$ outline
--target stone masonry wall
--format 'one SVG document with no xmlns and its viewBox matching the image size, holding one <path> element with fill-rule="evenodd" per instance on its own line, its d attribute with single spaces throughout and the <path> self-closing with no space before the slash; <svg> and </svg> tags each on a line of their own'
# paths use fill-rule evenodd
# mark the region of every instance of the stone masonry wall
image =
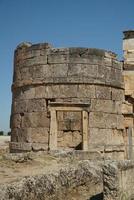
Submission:
<svg viewBox="0 0 134 200">
<path fill-rule="evenodd" d="M 88 136 L 88 142 L 89 148 L 98 148 L 102 152 L 106 151 L 110 153 L 114 151 L 124 151 L 124 147 L 122 147 L 124 143 L 123 132 L 123 118 L 121 110 L 122 102 L 124 98 L 124 93 L 122 75 L 122 64 L 117 59 L 115 54 L 104 50 L 84 48 L 53 48 L 48 43 L 33 45 L 29 43 L 23 43 L 18 46 L 15 52 L 14 65 L 14 73 L 12 89 L 13 95 L 11 121 L 11 128 L 12 132 L 11 137 L 10 150 L 14 152 L 15 151 L 48 150 L 49 146 L 49 140 L 51 116 L 47 106 L 52 102 L 69 103 L 87 103 L 90 105 L 88 113 L 89 117 Z M 82 142 L 82 137 L 81 114 L 78 112 L 63 112 L 57 112 L 58 128 L 58 148 L 66 149 L 76 149 Z"/>
<path fill-rule="evenodd" d="M 121 161 L 119 162 L 115 161 L 111 162 L 107 161 L 104 166 L 103 170 L 104 176 L 103 174 L 104 179 L 103 184 L 104 182 L 104 200 L 113 200 L 111 199 L 118 200 L 122 200 L 122 199 L 126 200 L 130 200 L 134 199 L 134 165 L 133 161 L 129 161 L 127 160 L 125 161 Z"/>
<path fill-rule="evenodd" d="M 124 103 L 122 112 L 123 112 L 125 118 L 124 119 L 124 125 L 126 132 L 126 145 L 128 145 L 128 157 L 129 159 L 133 159 L 134 157 L 134 119 L 134 31 L 132 30 L 127 30 L 129 31 L 124 31 L 123 48 L 124 53 L 123 74 L 125 86 L 125 101 Z"/>
</svg>

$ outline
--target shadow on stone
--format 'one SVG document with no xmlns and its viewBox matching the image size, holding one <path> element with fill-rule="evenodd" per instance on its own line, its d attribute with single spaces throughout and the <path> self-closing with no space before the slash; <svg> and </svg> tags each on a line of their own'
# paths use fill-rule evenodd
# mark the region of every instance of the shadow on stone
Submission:
<svg viewBox="0 0 134 200">
<path fill-rule="evenodd" d="M 89 199 L 86 200 L 103 200 L 103 193 L 99 193 L 99 194 L 93 196 Z"/>
<path fill-rule="evenodd" d="M 82 150 L 82 142 L 78 144 L 75 148 L 75 150 Z"/>
</svg>

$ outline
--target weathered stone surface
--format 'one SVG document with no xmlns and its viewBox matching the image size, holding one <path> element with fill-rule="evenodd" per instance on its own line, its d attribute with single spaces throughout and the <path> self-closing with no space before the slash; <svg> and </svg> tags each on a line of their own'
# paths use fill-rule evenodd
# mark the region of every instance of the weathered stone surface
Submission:
<svg viewBox="0 0 134 200">
<path fill-rule="evenodd" d="M 124 127 L 133 127 L 133 118 L 129 117 L 125 117 L 124 120 Z"/>
<path fill-rule="evenodd" d="M 12 107 L 12 111 L 15 115 L 16 114 L 18 113 L 18 114 L 22 113 L 27 112 L 27 100 L 21 100 L 19 101 L 14 101 Z"/>
<path fill-rule="evenodd" d="M 68 69 L 68 76 L 80 76 L 85 77 L 83 76 L 90 77 L 97 77 L 97 65 L 93 65 L 81 64 L 69 64 Z"/>
<path fill-rule="evenodd" d="M 90 106 L 91 111 L 97 111 L 109 113 L 120 113 L 121 115 L 121 109 L 122 105 L 120 101 L 107 100 L 99 99 L 91 99 L 91 108 Z"/>
<path fill-rule="evenodd" d="M 133 113 L 133 104 L 130 103 L 126 101 L 124 103 L 123 101 L 122 108 L 122 113 Z"/>
<path fill-rule="evenodd" d="M 35 112 L 42 111 L 46 111 L 46 100 L 44 99 L 30 99 L 32 100 L 28 100 L 27 103 L 27 112 Z"/>
<path fill-rule="evenodd" d="M 121 114 L 121 106 L 124 95 L 122 88 L 122 80 L 121 65 L 114 53 L 103 50 L 84 48 L 53 48 L 48 44 L 30 45 L 31 46 L 24 45 L 16 50 L 15 55 L 14 78 L 12 88 L 13 94 L 12 115 L 11 120 L 12 136 L 12 141 L 17 142 L 23 141 L 34 145 L 33 150 L 46 149 L 53 146 L 52 143 L 56 146 L 58 140 L 58 148 L 66 148 L 74 149 L 77 147 L 85 150 L 85 144 L 87 149 L 93 141 L 96 145 L 102 143 L 105 145 L 110 142 L 105 137 L 111 135 L 111 131 L 120 131 L 123 129 L 122 124 L 123 119 Z M 92 141 L 96 139 L 92 134 L 92 140 L 87 144 L 90 137 L 90 129 L 95 129 L 100 128 L 105 130 L 100 132 L 100 140 Z M 74 114 L 76 109 L 80 116 L 78 117 L 73 114 L 69 114 L 63 109 L 71 104 L 71 110 Z M 59 104 L 59 102 L 61 111 L 59 116 L 58 111 Z M 51 104 L 55 102 L 57 103 L 55 108 Z M 51 135 L 56 135 L 53 142 Z M 50 125 L 54 123 L 55 129 Z M 88 107 L 83 105 L 88 102 Z M 53 115 L 52 115 L 51 110 L 53 108 Z M 107 130 L 107 136 L 104 131 Z M 84 115 L 86 110 L 86 118 Z M 44 148 L 43 144 L 47 145 Z"/>
<path fill-rule="evenodd" d="M 23 128 L 28 127 L 26 128 L 30 127 L 32 128 L 39 127 L 44 127 L 49 128 L 50 119 L 48 117 L 46 112 L 34 112 L 32 113 L 25 113 L 25 114 L 22 118 L 22 123 L 21 127 Z"/>
<path fill-rule="evenodd" d="M 131 161 L 125 160 L 127 161 L 114 162 L 116 161 L 112 162 L 107 161 L 104 166 L 103 168 L 104 178 L 104 199 L 106 200 L 113 199 L 117 200 L 122 199 L 133 199 L 134 195 L 133 192 L 133 177 L 134 165 L 133 161 Z"/>
<path fill-rule="evenodd" d="M 122 131 L 121 131 L 114 129 L 108 129 L 104 128 L 106 129 L 98 128 L 90 128 L 90 132 L 89 141 L 92 145 L 96 145 L 101 147 L 101 146 L 118 145 L 124 144 L 123 136 Z"/>
<path fill-rule="evenodd" d="M 28 143 L 26 142 L 31 142 L 31 136 L 30 127 L 29 129 L 23 128 L 15 128 L 13 129 L 12 130 L 12 137 L 11 141 L 16 142 L 25 142 Z"/>
<path fill-rule="evenodd" d="M 55 199 L 59 200 L 63 199 L 72 200 L 70 199 L 84 200 L 90 198 L 96 194 L 97 193 L 101 193 L 102 191 L 102 176 L 101 167 L 97 166 L 96 166 L 91 162 L 87 161 L 83 161 L 76 165 L 72 166 L 61 169 L 57 173 L 45 174 L 38 175 L 30 177 L 23 178 L 23 179 L 17 182 L 12 183 L 12 185 L 2 186 L 0 188 L 1 200 L 15 199 L 28 200 L 33 200 L 31 199 L 38 200 L 40 199 L 45 200 L 55 200 Z"/>
<path fill-rule="evenodd" d="M 33 142 L 31 146 L 33 151 L 43 151 L 48 150 L 48 145 L 47 138 L 44 144 L 43 141 L 41 144 L 40 142 L 38 143 L 39 142 L 34 143 Z"/>
<path fill-rule="evenodd" d="M 112 88 L 111 90 L 112 100 L 120 101 L 124 100 L 124 90 L 121 90 L 116 88 Z"/>
<path fill-rule="evenodd" d="M 12 128 L 20 128 L 21 126 L 21 121 L 22 119 L 20 114 L 13 114 L 15 115 L 11 115 L 11 123 L 10 121 Z"/>
<path fill-rule="evenodd" d="M 125 93 L 126 95 L 130 95 L 133 96 L 134 92 L 134 71 L 130 70 L 132 71 L 125 71 L 123 72 L 124 76 L 125 86 Z"/>
<path fill-rule="evenodd" d="M 117 128 L 117 115 L 115 114 L 109 114 L 102 112 L 90 112 L 89 117 L 89 125 L 90 127 L 99 128 Z"/>
<path fill-rule="evenodd" d="M 69 55 L 68 48 L 62 48 L 64 49 L 59 50 L 61 49 L 51 49 L 51 51 L 49 55 L 48 56 L 48 63 L 51 64 L 56 64 L 65 63 L 69 63 Z"/>
<path fill-rule="evenodd" d="M 96 94 L 96 98 L 101 99 L 106 99 L 104 100 L 109 99 L 110 101 L 111 97 L 111 87 L 107 87 L 103 86 L 104 87 L 100 86 L 96 86 L 95 88 Z"/>
<path fill-rule="evenodd" d="M 82 84 L 84 85 L 78 85 L 77 96 L 79 98 L 95 98 L 95 86 L 93 85 L 86 85 Z"/>
<path fill-rule="evenodd" d="M 73 148 L 77 149 L 77 146 L 81 144 L 82 142 L 82 134 L 78 131 L 67 131 L 62 134 L 60 131 L 61 134 L 58 136 L 58 147 L 64 149 L 68 149 L 70 148 L 75 149 Z M 82 144 L 79 148 L 82 149 Z"/>
<path fill-rule="evenodd" d="M 19 142 L 10 142 L 10 150 L 11 154 L 13 151 L 14 153 L 17 152 L 15 153 L 20 152 L 24 152 L 31 151 L 32 150 L 31 143 Z"/>
<path fill-rule="evenodd" d="M 119 198 L 119 186 L 118 173 L 118 169 L 116 165 L 117 164 L 112 163 L 110 164 L 105 164 L 103 169 L 104 177 L 104 199 L 107 200 L 113 200 L 111 199 L 118 200 Z"/>
</svg>

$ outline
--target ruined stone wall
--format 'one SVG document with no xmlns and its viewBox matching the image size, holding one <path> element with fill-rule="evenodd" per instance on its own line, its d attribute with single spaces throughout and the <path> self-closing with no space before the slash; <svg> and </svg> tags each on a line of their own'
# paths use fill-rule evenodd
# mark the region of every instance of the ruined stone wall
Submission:
<svg viewBox="0 0 134 200">
<path fill-rule="evenodd" d="M 128 145 L 128 158 L 130 159 L 134 159 L 134 153 L 133 155 L 134 149 L 134 31 L 132 30 L 128 31 L 124 31 L 123 47 L 124 55 L 123 75 L 124 79 L 125 87 L 125 101 L 123 105 L 123 113 L 125 117 L 124 126 L 126 130 L 126 145 Z"/>
<path fill-rule="evenodd" d="M 109 199 L 119 200 L 123 199 L 126 200 L 130 200 L 134 199 L 134 162 L 132 161 L 123 161 L 119 162 L 115 161 L 111 162 L 107 161 L 104 166 L 103 169 L 103 175 L 104 179 L 103 184 L 104 182 L 104 200 L 111 200 Z"/>
<path fill-rule="evenodd" d="M 123 118 L 121 110 L 121 106 L 124 96 L 122 73 L 122 64 L 117 59 L 115 54 L 103 50 L 83 48 L 52 48 L 48 43 L 34 45 L 27 43 L 23 43 L 16 48 L 14 62 L 14 75 L 12 89 L 13 95 L 11 121 L 11 131 L 12 129 L 10 148 L 12 152 L 17 151 L 48 150 L 50 141 L 50 125 L 52 118 L 49 108 L 52 103 L 72 105 L 80 105 L 82 109 L 85 110 L 82 106 L 90 105 L 87 110 L 88 114 L 88 134 L 87 138 L 88 150 L 93 149 L 93 148 L 102 152 L 109 152 L 109 155 L 113 156 L 113 152 L 124 151 L 121 146 L 124 144 L 123 135 Z M 69 112 L 59 111 L 57 113 L 57 127 L 58 131 L 57 140 L 57 149 L 82 149 L 81 145 L 83 141 L 82 119 L 81 112 L 76 112 L 74 110 Z"/>
</svg>

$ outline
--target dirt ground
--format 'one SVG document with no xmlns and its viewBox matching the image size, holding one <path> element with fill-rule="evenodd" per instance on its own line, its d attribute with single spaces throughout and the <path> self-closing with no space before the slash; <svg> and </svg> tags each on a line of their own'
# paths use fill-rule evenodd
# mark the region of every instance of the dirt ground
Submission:
<svg viewBox="0 0 134 200">
<path fill-rule="evenodd" d="M 53 171 L 57 171 L 64 166 L 65 168 L 65 162 L 63 162 L 56 157 L 51 155 L 46 154 L 42 152 L 17 154 L 9 154 L 9 145 L 10 137 L 8 136 L 1 136 L 0 139 L 0 184 L 6 183 L 10 183 L 22 178 L 23 177 L 49 173 Z"/>
</svg>

